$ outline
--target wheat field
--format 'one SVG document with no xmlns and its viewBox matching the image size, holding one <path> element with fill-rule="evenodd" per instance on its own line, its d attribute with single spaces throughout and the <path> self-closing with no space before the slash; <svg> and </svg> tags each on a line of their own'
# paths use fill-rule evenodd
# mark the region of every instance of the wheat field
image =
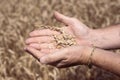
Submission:
<svg viewBox="0 0 120 80">
<path fill-rule="evenodd" d="M 30 55 L 23 50 L 25 49 L 23 49 L 25 45 L 24 40 L 28 37 L 28 33 L 33 30 L 34 30 L 34 23 L 38 23 L 42 25 L 49 25 L 60 26 L 64 25 L 60 23 L 55 20 L 53 16 L 53 11 L 57 11 L 71 17 L 75 17 L 77 18 L 91 28 L 95 28 L 106 27 L 111 25 L 115 25 L 120 23 L 120 0 L 0 0 L 0 80 L 120 80 L 120 77 L 107 71 L 106 71 L 94 66 L 91 70 L 87 66 L 81 65 L 63 69 L 59 69 L 51 66 L 41 64 Z M 120 51 L 116 50 L 116 53 Z"/>
</svg>

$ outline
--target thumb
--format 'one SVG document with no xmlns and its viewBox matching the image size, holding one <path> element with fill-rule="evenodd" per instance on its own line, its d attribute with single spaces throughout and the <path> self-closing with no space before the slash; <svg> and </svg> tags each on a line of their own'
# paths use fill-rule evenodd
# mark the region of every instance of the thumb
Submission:
<svg viewBox="0 0 120 80">
<path fill-rule="evenodd" d="M 65 53 L 67 53 L 67 50 L 66 49 L 62 50 L 64 49 L 60 50 L 54 53 L 46 55 L 40 58 L 40 62 L 46 64 L 51 64 L 65 59 Z"/>
<path fill-rule="evenodd" d="M 72 21 L 71 18 L 64 15 L 56 11 L 55 10 L 54 15 L 57 21 L 58 20 L 60 22 L 64 23 L 66 25 L 70 25 Z"/>
</svg>

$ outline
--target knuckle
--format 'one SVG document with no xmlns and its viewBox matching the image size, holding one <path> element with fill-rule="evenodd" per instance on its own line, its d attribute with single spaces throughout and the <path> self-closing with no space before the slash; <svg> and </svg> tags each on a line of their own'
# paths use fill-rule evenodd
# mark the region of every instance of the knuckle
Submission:
<svg viewBox="0 0 120 80">
<path fill-rule="evenodd" d="M 58 68 L 63 68 L 64 65 L 65 67 L 65 64 L 64 63 L 60 63 L 55 66 Z"/>
<path fill-rule="evenodd" d="M 63 66 L 61 65 L 56 65 L 57 68 L 61 68 Z"/>
<path fill-rule="evenodd" d="M 55 66 L 58 68 L 62 68 L 62 66 L 60 65 Z"/>
<path fill-rule="evenodd" d="M 44 60 L 49 64 L 53 62 L 53 57 L 52 59 L 51 55 L 47 56 L 48 57 Z"/>
</svg>

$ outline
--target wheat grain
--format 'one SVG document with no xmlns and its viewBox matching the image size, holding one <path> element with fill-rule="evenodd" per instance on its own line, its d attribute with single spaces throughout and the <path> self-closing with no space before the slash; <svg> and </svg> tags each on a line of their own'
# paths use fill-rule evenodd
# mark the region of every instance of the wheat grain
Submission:
<svg viewBox="0 0 120 80">
<path fill-rule="evenodd" d="M 53 35 L 55 42 L 56 49 L 57 48 L 64 48 L 69 46 L 76 45 L 76 41 L 74 37 L 72 35 L 68 34 L 62 29 L 58 27 L 52 26 L 40 26 L 39 24 L 35 24 L 35 25 L 37 28 L 35 29 L 48 29 L 59 32 L 61 34 L 59 35 Z"/>
</svg>

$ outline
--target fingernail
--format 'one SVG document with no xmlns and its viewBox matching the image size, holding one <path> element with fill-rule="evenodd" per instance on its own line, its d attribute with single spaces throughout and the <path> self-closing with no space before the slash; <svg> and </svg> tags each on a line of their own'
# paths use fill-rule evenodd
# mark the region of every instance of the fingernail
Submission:
<svg viewBox="0 0 120 80">
<path fill-rule="evenodd" d="M 28 42 L 28 40 L 25 40 L 26 45 Z"/>
<path fill-rule="evenodd" d="M 34 47 L 33 44 L 29 44 L 30 47 Z"/>
<path fill-rule="evenodd" d="M 45 57 L 41 57 L 43 58 L 40 58 L 40 62 L 44 64 L 46 64 L 46 60 Z"/>
<path fill-rule="evenodd" d="M 26 48 L 25 46 L 24 50 L 28 49 Z"/>
<path fill-rule="evenodd" d="M 31 32 L 30 31 L 29 36 L 32 36 L 33 33 Z"/>
<path fill-rule="evenodd" d="M 24 50 L 27 50 L 28 46 L 26 46 L 25 45 Z"/>
</svg>

